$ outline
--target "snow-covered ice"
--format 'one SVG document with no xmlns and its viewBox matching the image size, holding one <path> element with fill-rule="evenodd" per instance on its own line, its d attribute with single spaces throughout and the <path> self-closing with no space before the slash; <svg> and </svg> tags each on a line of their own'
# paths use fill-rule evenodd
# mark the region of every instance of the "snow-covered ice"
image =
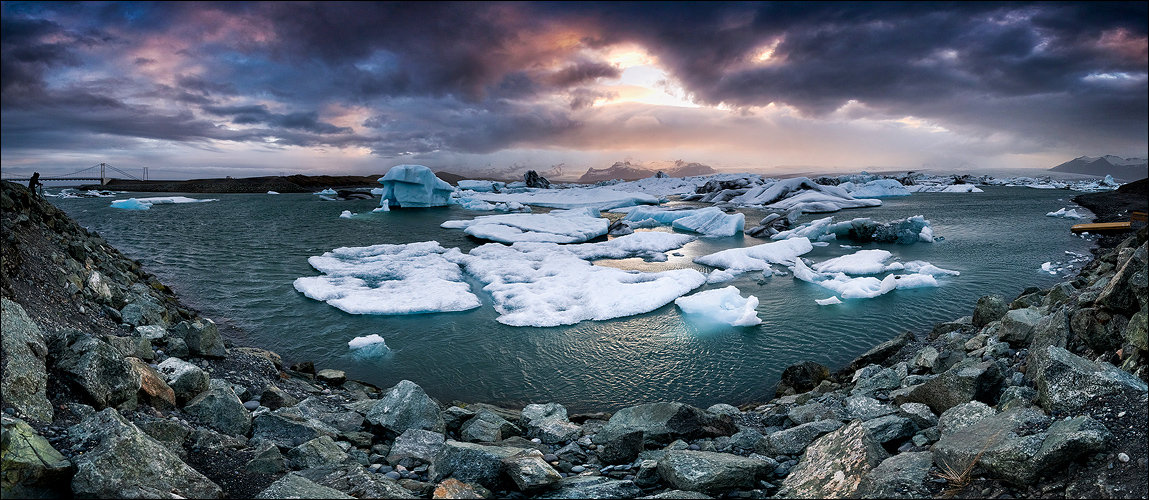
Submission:
<svg viewBox="0 0 1149 500">
<path fill-rule="evenodd" d="M 1046 214 L 1046 216 L 1053 217 L 1057 217 L 1069 219 L 1081 219 L 1085 217 L 1077 213 L 1075 209 L 1062 208 L 1054 212 L 1050 212 Z"/>
<path fill-rule="evenodd" d="M 481 180 L 458 180 L 457 185 L 460 190 L 471 190 L 477 192 L 498 192 L 506 187 L 506 183 L 497 181 Z"/>
<path fill-rule="evenodd" d="M 616 213 L 623 210 L 628 214 L 622 220 L 630 222 L 639 222 L 647 220 L 652 220 L 664 225 L 669 225 L 682 218 L 695 215 L 702 211 L 713 207 L 701 209 L 670 209 L 662 207 L 652 206 L 634 206 L 623 209 L 614 209 L 609 211 Z"/>
<path fill-rule="evenodd" d="M 904 269 L 904 264 L 897 262 L 886 264 L 893 256 L 890 251 L 876 249 L 863 250 L 850 254 L 830 259 L 813 265 L 813 269 L 821 273 L 871 274 L 877 274 L 889 271 Z"/>
<path fill-rule="evenodd" d="M 646 273 L 593 265 L 562 246 L 517 244 L 509 247 L 501 244 L 486 244 L 471 250 L 468 255 L 455 254 L 451 258 L 463 265 L 468 273 L 485 284 L 483 290 L 491 294 L 500 323 L 515 326 L 530 326 L 543 327 L 573 324 L 586 320 L 603 320 L 645 313 L 661 307 L 704 283 L 706 279 L 702 273 L 690 268 L 653 273 Z"/>
<path fill-rule="evenodd" d="M 382 200 L 390 201 L 395 206 L 404 208 L 444 206 L 449 204 L 450 197 L 455 188 L 448 183 L 438 178 L 428 167 L 420 165 L 398 165 L 391 168 L 379 181 L 383 186 L 381 193 Z"/>
<path fill-rule="evenodd" d="M 277 195 L 281 193 L 274 191 L 267 191 L 266 195 L 267 194 L 272 195 Z"/>
<path fill-rule="evenodd" d="M 326 188 L 322 190 L 314 193 L 312 194 L 319 195 L 337 195 L 337 193 L 334 189 L 328 188 Z"/>
<path fill-rule="evenodd" d="M 721 289 L 709 290 L 676 299 L 675 303 L 684 313 L 704 316 L 714 321 L 728 324 L 732 326 L 753 326 L 761 323 L 761 319 L 757 315 L 756 309 L 760 301 L 754 294 L 744 298 L 736 287 L 728 286 Z"/>
<path fill-rule="evenodd" d="M 730 281 L 738 277 L 743 272 L 734 270 L 715 270 L 707 275 L 707 283 L 710 284 L 720 283 Z"/>
<path fill-rule="evenodd" d="M 587 212 L 575 213 L 564 213 L 555 211 L 547 214 L 513 214 L 482 216 L 469 220 L 453 220 L 442 223 L 440 227 L 462 229 L 466 233 L 474 237 L 505 243 L 526 242 L 579 243 L 607 234 L 609 221 L 604 218 L 588 216 Z"/>
<path fill-rule="evenodd" d="M 838 186 L 848 190 L 850 195 L 856 198 L 878 198 L 885 197 L 908 196 L 912 193 L 904 187 L 900 182 L 894 179 L 876 179 L 858 186 L 848 182 L 849 186 L 843 185 Z"/>
<path fill-rule="evenodd" d="M 907 271 L 912 273 L 925 274 L 936 276 L 941 275 L 949 275 L 956 276 L 961 275 L 959 271 L 943 269 L 935 266 L 928 262 L 917 260 L 904 263 L 904 269 Z"/>
<path fill-rule="evenodd" d="M 813 247 L 809 239 L 802 237 L 790 239 L 747 247 L 727 249 L 711 254 L 694 258 L 694 262 L 723 269 L 745 271 L 771 269 L 770 264 L 791 265 L 797 257 L 811 251 Z"/>
<path fill-rule="evenodd" d="M 981 193 L 985 191 L 971 184 L 954 184 L 952 185 L 919 185 L 903 186 L 912 193 Z"/>
<path fill-rule="evenodd" d="M 379 334 L 372 334 L 367 336 L 357 337 L 348 342 L 349 348 L 356 349 L 367 347 L 374 345 L 383 344 L 385 345 L 385 340 Z"/>
<path fill-rule="evenodd" d="M 564 209 L 591 207 L 604 210 L 620 207 L 644 204 L 659 204 L 659 198 L 642 193 L 634 193 L 619 191 L 605 187 L 579 187 L 566 189 L 532 189 L 524 192 L 508 193 L 492 193 L 476 192 L 471 198 L 491 203 L 505 202 L 503 203 L 515 202 L 527 205 Z"/>
<path fill-rule="evenodd" d="M 673 228 L 694 232 L 712 237 L 721 237 L 732 236 L 743 231 L 745 223 L 744 213 L 727 214 L 716 207 L 709 207 L 696 211 L 694 214 L 673 220 Z"/>
<path fill-rule="evenodd" d="M 836 186 L 828 186 L 820 185 L 805 177 L 786 179 L 754 187 L 745 193 L 730 200 L 734 204 L 754 206 L 762 206 L 768 209 L 791 211 L 798 210 L 808 213 L 834 212 L 841 209 L 880 206 L 882 201 L 875 199 L 858 199 L 849 194 L 846 190 Z"/>
<path fill-rule="evenodd" d="M 177 204 L 196 203 L 218 201 L 217 199 L 197 199 L 180 196 L 172 196 L 169 197 L 130 198 L 126 200 L 116 200 L 111 203 L 112 208 L 119 208 L 137 210 L 148 210 L 152 205 L 163 204 Z"/>
<path fill-rule="evenodd" d="M 884 294 L 896 289 L 902 289 L 940 286 L 932 275 L 919 273 L 898 275 L 890 274 L 881 279 L 870 276 L 852 278 L 841 272 L 831 273 L 822 273 L 811 269 L 800 259 L 796 259 L 791 269 L 796 279 L 819 285 L 835 292 L 845 298 L 873 298 Z"/>
<path fill-rule="evenodd" d="M 562 245 L 561 250 L 572 254 L 581 259 L 589 261 L 604 259 L 622 259 L 634 257 L 655 260 L 665 260 L 664 252 L 679 248 L 695 239 L 693 236 L 687 235 L 654 231 L 638 232 L 601 242 Z M 552 243 L 538 243 L 522 242 L 513 244 L 513 248 L 523 251 L 537 251 L 542 250 L 559 251 L 560 245 Z"/>
<path fill-rule="evenodd" d="M 815 302 L 819 305 L 828 305 L 841 304 L 842 302 L 837 296 L 832 296 L 826 299 L 815 299 Z"/>
<path fill-rule="evenodd" d="M 295 289 L 310 298 L 322 301 L 351 314 L 410 314 L 469 310 L 480 306 L 480 301 L 471 291 L 458 264 L 447 258 L 459 255 L 459 249 L 445 249 L 434 241 L 398 245 L 386 244 L 363 247 L 342 247 L 308 259 L 309 264 L 325 275 L 299 278 L 294 281 Z"/>
<path fill-rule="evenodd" d="M 148 210 L 153 205 L 150 203 L 143 202 L 135 198 L 130 198 L 125 200 L 116 200 L 110 203 L 112 208 L 116 208 L 130 210 Z"/>
</svg>

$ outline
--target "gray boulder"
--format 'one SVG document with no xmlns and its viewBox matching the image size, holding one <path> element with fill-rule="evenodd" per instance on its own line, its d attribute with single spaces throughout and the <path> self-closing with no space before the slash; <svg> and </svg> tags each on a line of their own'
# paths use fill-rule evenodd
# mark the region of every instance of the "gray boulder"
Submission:
<svg viewBox="0 0 1149 500">
<path fill-rule="evenodd" d="M 881 499 L 888 498 L 895 499 L 926 498 L 931 496 L 929 490 L 923 486 L 933 462 L 931 452 L 906 452 L 887 458 L 865 476 L 862 479 L 854 495 L 855 498 L 872 499 Z"/>
<path fill-rule="evenodd" d="M 984 419 L 995 415 L 996 411 L 991 407 L 979 401 L 971 401 L 971 402 L 958 405 L 942 413 L 938 420 L 938 431 L 943 435 L 949 435 L 971 426 Z"/>
<path fill-rule="evenodd" d="M 332 386 L 340 386 L 345 383 L 347 379 L 346 374 L 344 371 L 332 369 L 321 369 L 316 374 L 316 379 L 320 382 L 322 382 Z"/>
<path fill-rule="evenodd" d="M 0 492 L 4 498 L 58 498 L 72 494 L 67 485 L 71 472 L 71 463 L 48 442 L 23 420 L 0 414 L 0 452 L 3 474 L 0 478 Z"/>
<path fill-rule="evenodd" d="M 789 391 L 796 394 L 807 392 L 815 388 L 821 381 L 830 379 L 830 373 L 827 367 L 812 361 L 806 361 L 786 367 L 781 374 L 779 384 L 776 390 L 776 396 L 783 396 Z"/>
<path fill-rule="evenodd" d="M 522 411 L 522 421 L 526 429 L 526 435 L 531 438 L 539 438 L 543 443 L 552 444 L 562 443 L 578 438 L 581 433 L 581 427 L 568 421 L 567 410 L 562 405 L 555 403 L 549 403 L 544 405 L 536 404 L 527 405 Z"/>
<path fill-rule="evenodd" d="M 394 434 L 398 435 L 411 428 L 421 429 L 441 433 L 445 432 L 445 423 L 438 406 L 417 384 L 404 379 L 393 387 L 379 400 L 375 404 L 365 417 L 372 424 L 380 427 Z"/>
<path fill-rule="evenodd" d="M 1132 316 L 1123 334 L 1125 341 L 1138 349 L 1143 350 L 1149 349 L 1149 312 L 1142 310 Z"/>
<path fill-rule="evenodd" d="M 137 401 L 136 396 L 141 386 L 141 382 L 135 371 L 119 351 L 110 345 L 94 337 L 76 333 L 65 333 L 55 346 L 56 367 L 62 371 L 70 381 L 80 387 L 96 408 L 105 408 L 111 406 L 122 406 L 127 409 L 134 409 Z"/>
<path fill-rule="evenodd" d="M 999 320 L 1009 311 L 1008 304 L 1002 296 L 998 295 L 989 295 L 981 297 L 978 301 L 972 316 L 972 322 L 974 326 L 980 328 L 992 322 Z"/>
<path fill-rule="evenodd" d="M 475 411 L 457 406 L 452 406 L 440 413 L 444 419 L 446 430 L 452 432 L 458 431 L 462 425 L 469 419 L 475 416 Z"/>
<path fill-rule="evenodd" d="M 161 309 L 152 301 L 145 300 L 131 302 L 127 304 L 119 311 L 123 322 L 135 327 L 147 325 L 157 325 L 164 326 L 165 324 L 161 314 Z"/>
<path fill-rule="evenodd" d="M 444 435 L 439 433 L 420 429 L 408 429 L 395 440 L 386 459 L 388 463 L 394 465 L 406 458 L 413 458 L 429 464 L 445 443 Z"/>
<path fill-rule="evenodd" d="M 251 441 L 256 442 L 270 442 L 283 449 L 293 448 L 299 445 L 321 436 L 335 436 L 337 432 L 317 421 L 305 418 L 298 409 L 289 407 L 256 416 L 252 422 L 252 432 Z"/>
<path fill-rule="evenodd" d="M 305 417 L 319 421 L 341 432 L 355 432 L 361 429 L 365 421 L 364 417 L 353 411 L 347 411 L 344 407 L 330 403 L 323 398 L 313 396 L 305 399 L 296 405 Z"/>
<path fill-rule="evenodd" d="M 283 476 L 254 497 L 258 499 L 277 499 L 300 498 L 323 499 L 351 499 L 355 498 L 332 488 L 320 485 L 297 474 L 292 473 Z"/>
<path fill-rule="evenodd" d="M 87 418 L 69 429 L 69 440 L 90 450 L 75 457 L 76 472 L 72 480 L 72 491 L 78 497 L 115 498 L 222 498 L 222 491 L 220 487 L 186 464 L 164 446 L 148 436 L 133 424 L 125 419 L 115 409 L 109 408 Z"/>
<path fill-rule="evenodd" d="M 815 401 L 791 409 L 787 416 L 796 424 L 804 424 L 820 420 L 831 419 L 838 420 L 843 417 L 842 412 L 839 408 L 832 407 L 821 402 Z"/>
<path fill-rule="evenodd" d="M 502 460 L 505 472 L 512 480 L 521 492 L 532 492 L 546 489 L 560 482 L 563 477 L 547 463 L 542 459 L 542 453 L 537 450 L 531 450 L 523 454 L 513 455 Z"/>
<path fill-rule="evenodd" d="M 913 339 L 912 332 L 907 331 L 887 341 L 882 343 L 863 354 L 850 363 L 849 369 L 856 370 L 862 367 L 872 364 L 882 364 L 891 356 L 895 354 Z"/>
<path fill-rule="evenodd" d="M 460 438 L 465 441 L 472 442 L 486 442 L 493 443 L 520 433 L 518 428 L 509 421 L 486 409 L 482 409 L 471 419 L 464 423 L 460 429 Z"/>
<path fill-rule="evenodd" d="M 1097 297 L 1095 303 L 1110 310 L 1130 315 L 1147 308 L 1147 264 L 1149 264 L 1149 255 L 1147 255 L 1147 243 L 1142 243 L 1126 262 L 1118 268 L 1117 272 Z"/>
<path fill-rule="evenodd" d="M 244 465 L 244 471 L 259 474 L 275 474 L 283 472 L 287 470 L 286 460 L 277 446 L 269 442 L 263 442 L 256 450 L 254 458 Z"/>
<path fill-rule="evenodd" d="M 764 438 L 763 434 L 752 428 L 747 427 L 730 437 L 730 445 L 733 449 L 741 450 L 754 451 L 757 442 Z"/>
<path fill-rule="evenodd" d="M 1070 334 L 1069 318 L 1065 309 L 1059 309 L 1044 317 L 1035 325 L 1033 337 L 1030 343 L 1025 365 L 1030 368 L 1025 372 L 1025 380 L 1032 381 L 1037 370 L 1032 368 L 1045 364 L 1046 348 L 1050 346 L 1065 348 Z"/>
<path fill-rule="evenodd" d="M 729 436 L 737 431 L 729 416 L 710 414 L 701 409 L 681 403 L 650 403 L 622 409 L 613 415 L 601 432 L 611 432 L 621 436 L 623 430 L 643 430 L 645 443 L 652 445 L 665 445 L 676 439 L 694 439 L 704 437 Z"/>
<path fill-rule="evenodd" d="M 1040 404 L 1049 411 L 1070 411 L 1081 407 L 1100 396 L 1124 393 L 1136 398 L 1144 398 L 1147 390 L 1146 383 L 1124 371 L 1105 363 L 1100 364 L 1077 356 L 1061 348 L 1051 346 L 1046 348 L 1044 363 L 1035 367 L 1036 374 L 1035 379 Z"/>
<path fill-rule="evenodd" d="M 1082 308 L 1074 312 L 1070 318 L 1070 327 L 1072 332 L 1094 351 L 1099 352 L 1113 351 L 1120 348 L 1124 340 L 1124 331 L 1128 321 L 1127 317 L 1099 308 Z"/>
<path fill-rule="evenodd" d="M 315 467 L 335 467 L 347 461 L 349 457 L 335 442 L 330 436 L 321 436 L 296 446 L 289 450 L 286 456 L 288 465 L 294 469 L 305 469 Z"/>
<path fill-rule="evenodd" d="M 778 497 L 802 498 L 846 498 L 854 495 L 860 486 L 861 480 L 890 455 L 871 437 L 861 422 L 855 421 L 811 443 L 797 464 L 783 482 Z"/>
<path fill-rule="evenodd" d="M 111 345 L 125 357 L 134 357 L 146 360 L 152 360 L 154 357 L 150 341 L 142 337 L 134 337 L 107 335 L 101 339 Z"/>
<path fill-rule="evenodd" d="M 466 483 L 476 483 L 489 488 L 495 486 L 504 470 L 503 459 L 524 451 L 520 448 L 492 446 L 447 440 L 433 461 L 430 471 L 431 481 L 438 482 L 450 477 Z"/>
<path fill-rule="evenodd" d="M 757 487 L 758 481 L 767 478 L 773 471 L 767 462 L 730 454 L 696 451 L 677 450 L 668 452 L 659 462 L 657 468 L 660 475 L 668 484 L 677 489 L 702 492 L 711 496 L 734 489 L 748 489 Z"/>
<path fill-rule="evenodd" d="M 0 376 L 0 392 L 4 397 L 4 401 L 14 406 L 22 417 L 50 423 L 53 419 L 53 408 L 46 396 L 46 359 L 48 350 L 44 334 L 41 330 L 27 315 L 21 305 L 3 298 L 0 302 L 0 324 L 3 334 L 0 338 L 0 365 L 5 366 Z"/>
<path fill-rule="evenodd" d="M 781 454 L 793 455 L 801 453 L 809 444 L 819 437 L 843 427 L 842 422 L 835 420 L 822 420 L 797 426 L 770 434 L 766 437 L 765 442 L 761 442 L 755 451 L 766 456 Z"/>
<path fill-rule="evenodd" d="M 938 422 L 938 418 L 930 409 L 927 405 L 920 403 L 904 403 L 898 407 L 898 415 L 909 419 L 920 428 L 923 429 L 935 426 Z"/>
<path fill-rule="evenodd" d="M 878 391 L 887 391 L 901 387 L 902 376 L 892 368 L 885 368 L 872 375 L 860 378 L 856 382 L 854 387 L 851 391 L 851 395 L 866 394 L 871 394 Z"/>
<path fill-rule="evenodd" d="M 275 385 L 268 384 L 264 389 L 261 395 L 260 404 L 270 409 L 275 410 L 284 407 L 288 407 L 298 405 L 299 401 Z"/>
<path fill-rule="evenodd" d="M 868 420 L 895 413 L 897 411 L 894 407 L 882 403 L 871 397 L 863 395 L 856 395 L 845 398 L 845 416 L 847 419 Z"/>
<path fill-rule="evenodd" d="M 587 460 L 587 456 L 584 450 L 576 443 L 571 443 L 555 451 L 555 454 L 560 460 L 564 460 L 571 463 L 578 464 L 583 463 Z"/>
<path fill-rule="evenodd" d="M 297 473 L 321 486 L 325 486 L 350 495 L 356 498 L 413 499 L 420 498 L 397 482 L 381 474 L 371 473 L 359 465 L 346 465 L 335 468 L 324 467 L 310 469 Z"/>
<path fill-rule="evenodd" d="M 907 439 L 914 435 L 918 430 L 917 426 L 910 419 L 895 415 L 888 415 L 864 422 L 863 424 L 873 439 L 882 444 L 899 442 Z"/>
<path fill-rule="evenodd" d="M 593 441 L 598 447 L 597 453 L 599 458 L 603 463 L 610 464 L 629 463 L 636 459 L 643 450 L 645 440 L 644 431 L 625 427 L 614 427 L 603 429 L 595 435 Z"/>
<path fill-rule="evenodd" d="M 982 401 L 990 405 L 996 404 L 1002 387 L 1003 378 L 996 363 L 992 361 L 981 362 L 976 359 L 966 359 L 935 378 L 913 389 L 907 396 L 905 402 L 916 402 L 926 404 L 935 412 L 942 413 L 954 406 L 974 400 Z"/>
<path fill-rule="evenodd" d="M 998 411 L 1005 411 L 1012 408 L 1032 405 L 1038 395 L 1037 391 L 1031 387 L 1023 386 L 1010 386 L 1003 391 L 999 400 L 997 407 Z"/>
<path fill-rule="evenodd" d="M 169 357 L 158 365 L 158 370 L 168 385 L 175 393 L 177 402 L 184 404 L 210 388 L 210 379 L 207 373 L 197 366 L 175 357 Z"/>
<path fill-rule="evenodd" d="M 555 490 L 536 497 L 542 499 L 626 499 L 635 498 L 643 492 L 633 481 L 613 479 L 605 476 L 573 476 L 562 479 L 556 486 Z"/>
<path fill-rule="evenodd" d="M 211 357 L 226 357 L 226 350 L 221 336 L 216 325 L 212 320 L 205 318 L 199 318 L 193 321 L 183 321 L 169 330 L 169 336 L 179 338 L 184 341 L 192 355 Z"/>
<path fill-rule="evenodd" d="M 211 381 L 208 390 L 200 394 L 187 403 L 183 410 L 196 417 L 199 421 L 225 434 L 246 436 L 251 429 L 252 418 L 250 413 L 236 394 L 229 383 L 219 379 Z"/>
<path fill-rule="evenodd" d="M 1031 307 L 1031 308 L 1009 310 L 1001 319 L 1001 324 L 997 334 L 1000 341 L 1010 343 L 1013 347 L 1027 345 L 1033 338 L 1035 326 L 1043 317 L 1039 310 Z"/>
</svg>

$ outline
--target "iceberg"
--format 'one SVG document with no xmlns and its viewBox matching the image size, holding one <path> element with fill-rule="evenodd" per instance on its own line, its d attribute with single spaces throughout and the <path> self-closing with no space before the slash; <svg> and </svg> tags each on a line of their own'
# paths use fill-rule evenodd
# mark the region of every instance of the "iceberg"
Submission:
<svg viewBox="0 0 1149 500">
<path fill-rule="evenodd" d="M 116 200 L 110 203 L 112 208 L 116 208 L 130 210 L 149 210 L 153 204 L 141 201 L 135 198 L 130 198 L 125 200 Z"/>
<path fill-rule="evenodd" d="M 881 279 L 870 276 L 852 278 L 841 272 L 831 273 L 822 273 L 811 269 L 800 259 L 796 259 L 791 269 L 795 278 L 804 281 L 821 286 L 837 293 L 843 298 L 873 298 L 884 294 L 896 289 L 903 289 L 940 286 L 932 275 L 919 273 L 898 275 L 890 274 Z"/>
<path fill-rule="evenodd" d="M 617 209 L 611 210 L 611 212 L 624 211 L 628 214 L 621 220 L 638 223 L 649 220 L 653 220 L 660 224 L 667 225 L 673 224 L 676 220 L 695 215 L 706 209 L 680 209 L 678 210 L 652 206 L 636 206 L 623 209 Z"/>
<path fill-rule="evenodd" d="M 533 189 L 526 192 L 512 193 L 489 193 L 477 192 L 470 197 L 491 203 L 504 202 L 516 202 L 527 205 L 552 208 L 565 209 L 591 207 L 603 210 L 607 210 L 620 207 L 647 204 L 658 205 L 659 198 L 643 193 L 632 193 L 615 190 L 603 187 L 588 187 L 584 188 L 552 189 Z"/>
<path fill-rule="evenodd" d="M 853 189 L 849 189 L 850 195 L 856 198 L 875 198 L 901 196 L 908 196 L 912 193 L 904 187 L 900 182 L 894 179 L 880 179 L 870 181 Z"/>
<path fill-rule="evenodd" d="M 619 237 L 603 242 L 561 245 L 561 249 L 581 259 L 589 261 L 604 259 L 622 259 L 634 257 L 639 257 L 650 260 L 665 260 L 664 252 L 679 248 L 695 239 L 693 236 L 671 233 L 650 231 L 652 232 L 639 232 Z M 514 243 L 513 248 L 523 251 L 559 251 L 560 245 L 553 243 L 521 243 Z"/>
<path fill-rule="evenodd" d="M 379 181 L 384 186 L 380 194 L 383 201 L 389 201 L 392 205 L 403 208 L 444 206 L 449 204 L 450 196 L 455 188 L 448 183 L 438 178 L 428 167 L 420 165 L 398 165 L 391 168 Z"/>
<path fill-rule="evenodd" d="M 743 231 L 745 223 L 745 217 L 743 213 L 727 214 L 715 207 L 709 207 L 697 211 L 691 215 L 673 220 L 674 229 L 680 229 L 702 234 L 709 237 L 723 237 L 732 236 Z"/>
<path fill-rule="evenodd" d="M 955 184 L 953 185 L 918 185 L 904 186 L 905 189 L 912 193 L 981 193 L 985 191 L 971 184 Z"/>
<path fill-rule="evenodd" d="M 326 188 L 322 190 L 314 193 L 312 194 L 319 195 L 337 195 L 336 191 L 330 188 Z"/>
<path fill-rule="evenodd" d="M 837 296 L 832 296 L 826 299 L 815 299 L 815 302 L 819 305 L 828 305 L 841 304 L 842 302 Z"/>
<path fill-rule="evenodd" d="M 606 218 L 592 217 L 586 212 L 568 214 L 551 212 L 547 214 L 513 214 L 480 216 L 470 220 L 453 220 L 442 223 L 440 227 L 462 229 L 466 234 L 479 238 L 505 243 L 526 242 L 580 243 L 606 234 L 610 223 Z"/>
<path fill-rule="evenodd" d="M 904 263 L 904 269 L 912 273 L 925 274 L 936 276 L 941 275 L 949 275 L 956 276 L 960 275 L 960 271 L 948 270 L 939 268 L 928 262 L 916 260 Z"/>
<path fill-rule="evenodd" d="M 506 183 L 497 181 L 479 180 L 459 180 L 457 183 L 458 188 L 462 190 L 471 190 L 477 192 L 498 192 L 506 187 Z"/>
<path fill-rule="evenodd" d="M 561 246 L 516 244 L 510 247 L 492 243 L 475 248 L 466 255 L 454 254 L 448 257 L 461 264 L 470 274 L 486 285 L 482 289 L 491 295 L 496 311 L 501 314 L 496 320 L 506 325 L 544 327 L 573 324 L 586 320 L 604 320 L 650 312 L 702 285 L 706 279 L 702 273 L 690 268 L 653 273 L 646 273 L 593 265 Z"/>
<path fill-rule="evenodd" d="M 1081 219 L 1085 217 L 1077 213 L 1075 209 L 1070 209 L 1062 208 L 1055 212 L 1050 212 L 1046 214 L 1046 216 L 1053 217 L 1057 217 L 1069 219 Z"/>
<path fill-rule="evenodd" d="M 841 187 L 820 185 L 805 177 L 781 180 L 751 188 L 746 193 L 728 200 L 733 204 L 762 206 L 768 209 L 791 211 L 798 210 L 808 213 L 834 212 L 841 209 L 880 206 L 882 201 L 875 199 L 857 199 Z"/>
<path fill-rule="evenodd" d="M 308 259 L 309 264 L 325 275 L 313 277 L 301 277 L 294 281 L 294 289 L 312 299 L 322 301 L 351 314 L 409 314 L 438 312 L 461 311 L 480 307 L 480 301 L 471 291 L 458 264 L 448 259 L 460 253 L 457 248 L 447 250 L 434 241 L 398 245 L 386 244 L 363 247 L 342 247 Z"/>
<path fill-rule="evenodd" d="M 356 214 L 348 210 L 343 210 L 339 216 L 341 218 L 351 218 L 355 216 Z"/>
<path fill-rule="evenodd" d="M 799 256 L 811 251 L 813 247 L 809 239 L 802 237 L 795 238 L 748 247 L 727 249 L 711 254 L 694 258 L 694 263 L 730 270 L 746 271 L 771 269 L 770 264 L 776 264 L 791 265 Z"/>
<path fill-rule="evenodd" d="M 383 338 L 377 334 L 372 334 L 370 335 L 361 337 L 357 337 L 348 342 L 349 348 L 353 349 L 357 349 L 371 346 L 381 344 L 385 345 L 385 342 Z"/>
<path fill-rule="evenodd" d="M 169 197 L 130 198 L 126 200 L 117 200 L 112 202 L 111 206 L 114 208 L 119 208 L 137 210 L 148 210 L 152 205 L 161 204 L 177 204 L 196 203 L 218 201 L 218 199 L 197 199 L 180 196 L 173 196 Z"/>
<path fill-rule="evenodd" d="M 814 220 L 791 230 L 780 232 L 770 238 L 780 240 L 796 237 L 803 237 L 825 241 L 843 237 L 860 242 L 868 242 L 910 244 L 918 241 L 932 243 L 934 239 L 930 222 L 920 215 L 885 223 L 874 222 L 871 218 L 856 218 L 849 221 L 834 223 L 832 217 Z"/>
<path fill-rule="evenodd" d="M 757 315 L 756 309 L 759 303 L 759 299 L 753 295 L 743 298 L 737 288 L 732 285 L 721 289 L 703 291 L 692 295 L 675 299 L 675 303 L 684 313 L 703 316 L 717 322 L 725 323 L 734 326 L 753 326 L 761 323 L 761 319 Z"/>
<path fill-rule="evenodd" d="M 892 253 L 886 250 L 873 249 L 869 250 L 863 250 L 850 254 L 830 259 L 813 265 L 813 269 L 821 273 L 871 274 L 877 274 L 889 271 L 904 269 L 904 265 L 897 262 L 888 265 L 884 263 L 893 257 Z"/>
<path fill-rule="evenodd" d="M 274 191 L 267 191 L 267 193 L 265 194 L 272 195 L 277 195 L 281 193 Z"/>
</svg>

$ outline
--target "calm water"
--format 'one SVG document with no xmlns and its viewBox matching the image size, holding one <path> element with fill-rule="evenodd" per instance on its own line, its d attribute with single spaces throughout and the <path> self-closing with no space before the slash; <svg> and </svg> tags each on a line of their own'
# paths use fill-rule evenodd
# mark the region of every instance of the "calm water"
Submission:
<svg viewBox="0 0 1149 500">
<path fill-rule="evenodd" d="M 848 300 L 837 306 L 817 306 L 813 300 L 831 296 L 831 291 L 785 276 L 763 279 L 761 273 L 748 273 L 732 282 L 704 286 L 701 290 L 732 285 L 759 298 L 760 325 L 748 328 L 717 327 L 683 316 L 672 303 L 645 315 L 552 328 L 510 327 L 497 323 L 489 297 L 473 285 L 485 306 L 468 312 L 403 316 L 351 315 L 297 293 L 291 284 L 297 277 L 318 275 L 306 259 L 338 247 L 433 240 L 468 251 L 479 244 L 459 231 L 439 228 L 440 222 L 486 214 L 451 207 L 378 213 L 359 219 L 340 219 L 341 210 L 368 213 L 378 201 L 323 202 L 315 195 L 186 195 L 197 198 L 219 198 L 219 202 L 155 206 L 146 212 L 111 209 L 111 198 L 54 200 L 56 204 L 170 285 L 185 302 L 219 322 L 226 322 L 246 332 L 235 342 L 275 350 L 289 362 L 313 359 L 317 366 L 344 369 L 349 376 L 385 387 L 410 378 L 440 400 L 481 401 L 517 405 L 556 401 L 573 410 L 611 410 L 641 402 L 680 401 L 703 407 L 719 402 L 738 404 L 768 399 L 781 371 L 790 364 L 809 359 L 836 368 L 876 344 L 906 330 L 925 331 L 935 323 L 970 314 L 978 297 L 994 292 L 1012 297 L 1028 286 L 1049 286 L 1061 278 L 1038 271 L 1044 261 L 1067 261 L 1065 250 L 1087 254 L 1090 243 L 1068 233 L 1072 221 L 1043 216 L 1047 212 L 1072 205 L 1073 192 L 987 186 L 981 194 L 925 194 L 885 199 L 882 207 L 839 211 L 836 220 L 864 217 L 885 221 L 921 214 L 930 220 L 942 243 L 862 246 L 891 250 L 901 261 L 922 260 L 962 273 L 956 277 L 939 277 L 942 287 L 894 291 L 878 298 Z M 732 247 L 758 244 L 765 241 L 742 236 L 694 241 L 662 264 L 630 259 L 598 264 L 651 271 L 687 267 L 710 270 L 691 262 L 692 257 Z M 347 341 L 370 334 L 381 335 L 392 350 L 384 356 L 363 359 L 350 354 Z M 830 244 L 804 256 L 816 262 L 855 251 Z M 749 227 L 765 213 L 745 210 Z M 801 222 L 821 217 L 810 213 Z"/>
</svg>

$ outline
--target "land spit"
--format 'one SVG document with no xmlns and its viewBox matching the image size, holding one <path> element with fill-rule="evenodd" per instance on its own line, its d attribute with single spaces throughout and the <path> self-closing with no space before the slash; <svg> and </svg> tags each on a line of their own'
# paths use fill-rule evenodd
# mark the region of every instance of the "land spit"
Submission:
<svg viewBox="0 0 1149 500">
<path fill-rule="evenodd" d="M 103 240 L 21 186 L 5 182 L 0 196 L 3 230 L 0 290 L 3 310 L 2 394 L 3 498 L 35 497 L 264 498 L 652 498 L 993 497 L 1146 498 L 1146 229 L 1103 251 L 1074 278 L 1046 289 L 1030 288 L 1014 299 L 990 295 L 969 306 L 972 315 L 936 325 L 930 332 L 907 332 L 872 349 L 836 372 L 814 362 L 787 367 L 776 392 L 741 408 L 719 403 L 705 409 L 674 402 L 654 402 L 607 413 L 570 414 L 557 402 L 508 409 L 480 402 L 439 402 L 409 380 L 387 389 L 348 379 L 335 367 L 316 367 L 304 361 L 286 365 L 273 351 L 232 345 L 211 320 L 182 305 L 170 289 Z"/>
</svg>

